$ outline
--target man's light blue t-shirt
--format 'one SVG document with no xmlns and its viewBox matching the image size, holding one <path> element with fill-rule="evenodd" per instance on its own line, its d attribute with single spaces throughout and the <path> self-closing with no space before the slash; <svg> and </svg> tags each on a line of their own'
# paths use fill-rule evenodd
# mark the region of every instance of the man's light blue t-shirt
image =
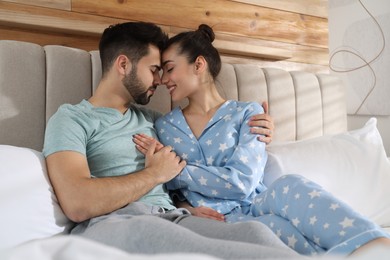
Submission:
<svg viewBox="0 0 390 260">
<path fill-rule="evenodd" d="M 145 165 L 145 157 L 136 149 L 132 139 L 133 134 L 142 133 L 155 137 L 154 122 L 161 114 L 148 109 L 135 106 L 130 107 L 125 114 L 121 114 L 117 109 L 99 107 L 95 107 L 86 100 L 84 100 L 76 105 L 65 104 L 61 106 L 55 114 L 50 119 L 46 128 L 44 148 L 43 153 L 45 157 L 56 152 L 63 151 L 73 151 L 78 152 L 86 156 L 92 177 L 101 177 L 118 176 L 127 174 L 142 170 Z M 150 205 L 154 205 L 163 207 L 167 209 L 174 209 L 173 203 L 163 185 L 158 185 L 139 200 Z"/>
</svg>

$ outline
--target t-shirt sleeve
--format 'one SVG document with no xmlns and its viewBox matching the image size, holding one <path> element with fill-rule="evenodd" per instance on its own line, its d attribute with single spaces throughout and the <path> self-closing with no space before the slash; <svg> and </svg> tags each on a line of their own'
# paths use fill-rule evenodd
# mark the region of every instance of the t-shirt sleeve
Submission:
<svg viewBox="0 0 390 260">
<path fill-rule="evenodd" d="M 81 153 L 86 155 L 87 132 L 85 128 L 82 123 L 78 120 L 76 115 L 71 115 L 63 111 L 58 110 L 50 119 L 47 125 L 45 132 L 45 138 L 44 142 L 43 155 L 46 157 L 54 153 L 62 151 L 73 151 Z"/>
</svg>

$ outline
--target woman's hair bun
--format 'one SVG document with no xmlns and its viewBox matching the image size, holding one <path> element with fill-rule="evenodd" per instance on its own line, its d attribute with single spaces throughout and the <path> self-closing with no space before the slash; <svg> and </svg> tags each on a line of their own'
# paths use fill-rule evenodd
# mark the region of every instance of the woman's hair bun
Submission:
<svg viewBox="0 0 390 260">
<path fill-rule="evenodd" d="M 215 35 L 212 28 L 208 25 L 206 24 L 200 24 L 197 31 L 204 37 L 210 41 L 211 42 L 213 42 L 215 38 Z"/>
</svg>

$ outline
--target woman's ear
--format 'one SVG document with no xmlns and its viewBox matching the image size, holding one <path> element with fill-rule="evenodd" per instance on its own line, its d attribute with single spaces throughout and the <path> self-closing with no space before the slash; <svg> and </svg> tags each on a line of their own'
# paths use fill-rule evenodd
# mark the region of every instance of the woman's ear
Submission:
<svg viewBox="0 0 390 260">
<path fill-rule="evenodd" d="M 207 63 L 207 62 L 203 56 L 198 56 L 195 61 L 195 71 L 198 72 L 203 72 L 205 70 Z"/>
</svg>

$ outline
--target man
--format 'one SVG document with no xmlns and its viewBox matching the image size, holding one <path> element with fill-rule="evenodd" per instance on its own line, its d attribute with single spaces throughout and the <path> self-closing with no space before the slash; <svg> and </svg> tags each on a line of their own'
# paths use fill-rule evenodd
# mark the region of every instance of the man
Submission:
<svg viewBox="0 0 390 260">
<path fill-rule="evenodd" d="M 131 136 L 137 133 L 144 133 L 156 137 L 153 127 L 154 120 L 158 117 L 158 113 L 135 106 L 132 103 L 146 104 L 160 82 L 160 51 L 168 37 L 154 24 L 140 22 L 119 24 L 108 28 L 103 33 L 99 47 L 102 64 L 102 78 L 94 95 L 88 100 L 84 100 L 76 105 L 62 105 L 49 121 L 46 131 L 44 149 L 49 176 L 62 209 L 69 218 L 78 224 L 71 232 L 135 253 L 194 252 L 208 254 L 224 258 L 239 258 L 284 257 L 296 254 L 282 244 L 272 232 L 259 223 L 243 223 L 231 225 L 225 223 L 191 216 L 185 209 L 176 209 L 162 185 L 179 174 L 185 164 L 168 146 L 155 153 L 156 142 L 151 144 L 145 157 L 136 150 Z M 267 118 L 259 116 L 263 120 L 268 122 Z"/>
</svg>

